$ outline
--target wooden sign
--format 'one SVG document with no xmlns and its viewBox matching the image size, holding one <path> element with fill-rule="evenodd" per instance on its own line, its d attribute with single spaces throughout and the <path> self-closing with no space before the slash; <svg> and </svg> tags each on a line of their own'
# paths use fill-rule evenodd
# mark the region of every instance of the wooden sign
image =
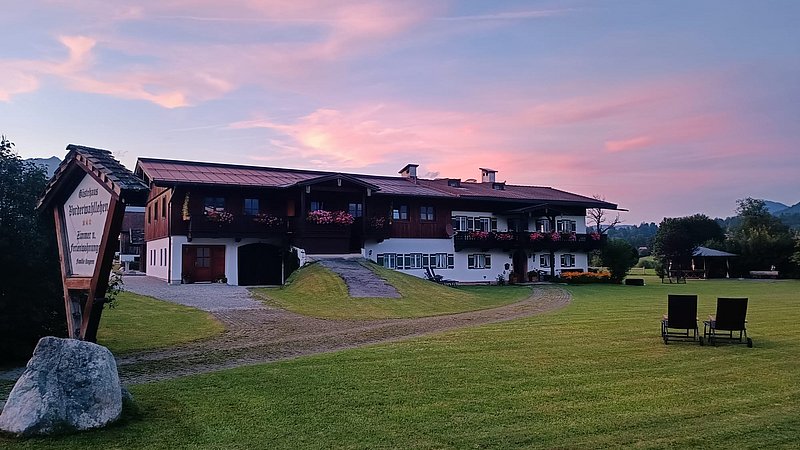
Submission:
<svg viewBox="0 0 800 450">
<path fill-rule="evenodd" d="M 126 205 L 143 205 L 149 190 L 144 183 L 112 157 L 110 151 L 80 146 L 70 145 L 66 149 L 70 152 L 55 172 L 39 205 L 39 209 L 51 209 L 54 217 L 61 266 L 68 334 L 72 338 L 95 342 L 112 266 Z"/>
</svg>

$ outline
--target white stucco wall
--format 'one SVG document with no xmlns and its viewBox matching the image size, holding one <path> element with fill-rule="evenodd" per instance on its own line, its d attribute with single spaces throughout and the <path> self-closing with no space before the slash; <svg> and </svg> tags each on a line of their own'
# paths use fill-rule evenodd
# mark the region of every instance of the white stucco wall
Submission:
<svg viewBox="0 0 800 450">
<path fill-rule="evenodd" d="M 146 257 L 147 262 L 146 267 L 146 275 L 165 280 L 167 281 L 169 269 L 169 237 L 156 240 L 146 242 L 146 248 L 147 252 Z"/>
<path fill-rule="evenodd" d="M 258 243 L 264 243 L 276 245 L 276 242 L 268 239 L 258 239 L 246 238 L 237 243 L 234 238 L 195 238 L 189 243 L 187 236 L 172 236 L 172 252 L 171 262 L 172 268 L 169 283 L 181 284 L 182 264 L 182 249 L 183 245 L 221 245 L 225 246 L 225 275 L 228 280 L 226 284 L 233 285 L 238 285 L 238 247 L 249 244 Z M 163 277 L 157 277 L 166 280 L 166 272 Z"/>
<path fill-rule="evenodd" d="M 556 274 L 560 273 L 562 269 L 571 270 L 581 269 L 585 272 L 588 271 L 588 254 L 581 252 L 569 252 L 563 251 L 561 252 L 555 252 L 554 258 L 555 264 L 555 270 Z M 543 270 L 549 273 L 551 267 L 542 267 L 540 264 L 540 255 L 549 253 L 545 252 L 539 252 L 531 255 L 528 261 L 528 271 L 533 270 Z M 561 267 L 561 254 L 571 254 L 575 255 L 575 267 Z"/>
<path fill-rule="evenodd" d="M 446 253 L 454 255 L 454 269 L 434 269 L 437 275 L 441 275 L 445 278 L 465 282 L 496 282 L 498 275 L 503 274 L 507 280 L 512 268 L 510 253 L 497 250 L 485 252 L 475 249 L 466 249 L 455 253 L 452 239 L 426 239 L 394 238 L 387 239 L 380 243 L 369 241 L 365 244 L 364 257 L 377 263 L 377 255 L 387 253 L 407 254 L 412 253 Z M 468 258 L 469 254 L 491 254 L 492 265 L 491 269 L 468 269 Z M 406 269 L 398 271 L 420 277 L 425 279 L 425 269 Z M 505 270 L 505 264 L 509 264 L 509 269 Z"/>
</svg>

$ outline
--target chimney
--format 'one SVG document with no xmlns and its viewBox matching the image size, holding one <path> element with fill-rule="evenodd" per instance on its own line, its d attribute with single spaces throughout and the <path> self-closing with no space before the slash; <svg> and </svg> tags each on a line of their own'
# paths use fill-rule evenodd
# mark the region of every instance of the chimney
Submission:
<svg viewBox="0 0 800 450">
<path fill-rule="evenodd" d="M 481 177 L 482 183 L 494 183 L 496 179 L 496 175 L 497 171 L 495 170 L 490 169 L 486 168 L 480 168 L 481 172 Z"/>
<path fill-rule="evenodd" d="M 408 164 L 399 171 L 399 172 L 403 177 L 415 180 L 417 179 L 417 170 L 418 164 Z"/>
</svg>

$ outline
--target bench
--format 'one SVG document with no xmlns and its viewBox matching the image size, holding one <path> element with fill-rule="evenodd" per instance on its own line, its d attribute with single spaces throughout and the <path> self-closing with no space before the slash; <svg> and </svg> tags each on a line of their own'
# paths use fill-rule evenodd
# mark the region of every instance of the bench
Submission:
<svg viewBox="0 0 800 450">
<path fill-rule="evenodd" d="M 624 283 L 625 285 L 638 286 L 644 286 L 645 284 L 645 280 L 640 278 L 626 278 Z"/>
<path fill-rule="evenodd" d="M 768 271 L 750 271 L 749 274 L 751 278 L 768 278 L 777 279 L 779 275 L 779 271 L 770 270 Z"/>
</svg>

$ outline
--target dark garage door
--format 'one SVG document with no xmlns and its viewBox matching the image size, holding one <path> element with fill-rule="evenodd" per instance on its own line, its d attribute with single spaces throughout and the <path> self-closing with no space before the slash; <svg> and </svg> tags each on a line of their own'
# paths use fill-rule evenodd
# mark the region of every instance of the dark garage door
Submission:
<svg viewBox="0 0 800 450">
<path fill-rule="evenodd" d="M 279 285 L 282 283 L 281 276 L 281 253 L 280 248 L 272 245 L 260 243 L 248 244 L 238 248 L 238 285 Z"/>
</svg>

